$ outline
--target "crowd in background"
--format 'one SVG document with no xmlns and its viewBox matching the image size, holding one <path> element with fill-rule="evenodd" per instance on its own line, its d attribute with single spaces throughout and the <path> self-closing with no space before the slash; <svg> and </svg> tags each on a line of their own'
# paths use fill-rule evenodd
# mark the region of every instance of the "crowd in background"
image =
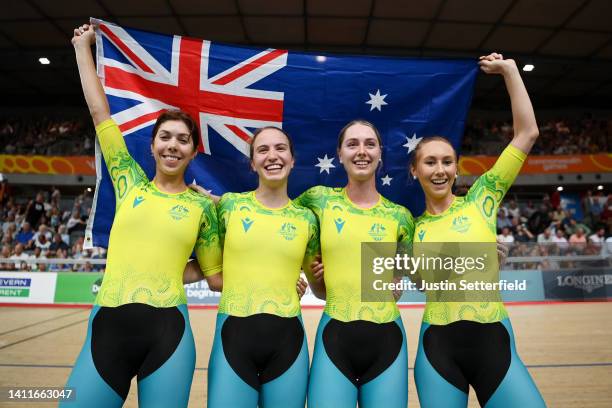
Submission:
<svg viewBox="0 0 612 408">
<path fill-rule="evenodd" d="M 44 155 L 94 155 L 94 131 L 90 117 L 63 120 L 49 118 L 35 119 L 0 119 L 0 154 Z M 612 121 L 587 118 L 577 120 L 566 119 L 542 121 L 540 125 L 540 136 L 531 153 L 536 155 L 540 154 L 557 155 L 587 154 L 607 152 L 612 148 Z M 463 140 L 462 154 L 471 155 L 498 155 L 511 140 L 513 130 L 510 122 L 475 120 L 467 123 Z"/>
<path fill-rule="evenodd" d="M 571 267 L 570 263 L 562 265 L 548 257 L 556 255 L 597 255 L 609 253 L 612 248 L 612 194 L 604 195 L 601 190 L 594 193 L 589 190 L 581 197 L 580 204 L 582 216 L 578 217 L 574 209 L 563 208 L 560 192 L 546 194 L 538 203 L 531 200 L 519 202 L 511 197 L 505 200 L 498 212 L 497 221 L 498 242 L 506 243 L 510 248 L 509 257 L 544 257 L 535 265 L 529 262 L 520 266 L 526 269 L 537 267 L 541 269 L 558 269 L 562 267 Z"/>
<path fill-rule="evenodd" d="M 63 199 L 59 188 L 53 187 L 47 191 L 40 191 L 28 199 L 13 196 L 9 183 L 3 181 L 0 187 L 0 213 L 1 217 L 0 240 L 0 258 L 14 260 L 14 262 L 0 262 L 0 270 L 53 271 L 95 271 L 103 269 L 103 266 L 91 264 L 90 259 L 102 259 L 106 257 L 106 251 L 100 248 L 90 249 L 83 248 L 86 223 L 92 207 L 92 194 L 87 190 L 73 199 Z M 71 265 L 57 262 L 47 264 L 39 261 L 50 258 L 59 259 L 85 259 L 84 263 Z"/>
<path fill-rule="evenodd" d="M 571 120 L 565 119 L 540 121 L 540 135 L 530 154 L 535 155 L 566 155 L 604 153 L 612 150 L 612 120 L 600 120 L 589 118 L 578 120 Z M 511 140 L 513 136 L 513 129 L 510 121 L 490 121 L 476 120 L 467 124 L 462 144 L 462 154 L 469 155 L 498 155 Z"/>
<path fill-rule="evenodd" d="M 63 119 L 46 118 L 28 119 L 13 118 L 0 120 L 0 153 L 12 155 L 32 155 L 65 156 L 94 155 L 94 130 L 90 119 L 81 119 L 77 118 Z"/>
</svg>

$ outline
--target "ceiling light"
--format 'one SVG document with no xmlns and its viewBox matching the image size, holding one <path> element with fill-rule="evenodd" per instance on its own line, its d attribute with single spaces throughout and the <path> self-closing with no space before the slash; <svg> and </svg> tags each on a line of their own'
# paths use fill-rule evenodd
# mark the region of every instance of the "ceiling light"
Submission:
<svg viewBox="0 0 612 408">
<path fill-rule="evenodd" d="M 47 65 L 50 64 L 50 60 L 49 59 L 45 57 L 42 57 L 37 60 L 43 65 Z"/>
<path fill-rule="evenodd" d="M 525 66 L 524 64 L 523 71 L 524 71 L 528 72 L 533 71 L 535 67 L 533 66 L 535 65 L 530 64 L 526 64 Z"/>
</svg>

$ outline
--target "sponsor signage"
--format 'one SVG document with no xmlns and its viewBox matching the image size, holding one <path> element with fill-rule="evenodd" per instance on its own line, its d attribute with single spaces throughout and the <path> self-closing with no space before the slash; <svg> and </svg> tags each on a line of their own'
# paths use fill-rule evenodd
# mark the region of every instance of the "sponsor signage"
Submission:
<svg viewBox="0 0 612 408">
<path fill-rule="evenodd" d="M 58 273 L 57 284 L 57 289 L 55 293 L 55 303 L 75 303 L 92 304 L 95 300 L 102 281 L 103 274 L 98 272 L 88 272 L 78 273 Z"/>
<path fill-rule="evenodd" d="M 612 297 L 612 270 L 609 268 L 585 268 L 569 270 L 549 270 L 541 272 L 544 284 L 545 293 L 546 299 L 580 300 L 599 299 Z"/>
<path fill-rule="evenodd" d="M 55 290 L 56 280 L 56 273 L 4 272 L 0 272 L 0 303 L 52 303 Z"/>
</svg>

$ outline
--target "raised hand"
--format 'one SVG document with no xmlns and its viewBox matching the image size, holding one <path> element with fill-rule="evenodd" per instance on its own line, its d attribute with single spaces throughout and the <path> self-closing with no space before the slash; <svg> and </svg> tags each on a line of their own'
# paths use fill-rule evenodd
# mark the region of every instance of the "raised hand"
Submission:
<svg viewBox="0 0 612 408">
<path fill-rule="evenodd" d="M 72 46 L 85 45 L 90 46 L 95 43 L 95 32 L 93 26 L 88 24 L 84 24 L 74 29 L 73 36 L 71 40 Z"/>
<path fill-rule="evenodd" d="M 516 70 L 516 62 L 512 59 L 503 59 L 503 54 L 492 53 L 486 56 L 479 56 L 479 65 L 482 71 L 488 74 L 498 74 L 505 75 L 512 70 Z"/>
</svg>

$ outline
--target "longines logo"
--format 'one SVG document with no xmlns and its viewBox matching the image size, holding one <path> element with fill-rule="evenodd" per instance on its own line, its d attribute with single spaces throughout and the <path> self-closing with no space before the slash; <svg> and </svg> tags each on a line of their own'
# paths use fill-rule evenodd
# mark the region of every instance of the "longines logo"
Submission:
<svg viewBox="0 0 612 408">
<path fill-rule="evenodd" d="M 589 275 L 575 276 L 571 275 L 565 276 L 556 276 L 558 287 L 571 287 L 583 290 L 590 293 L 597 289 L 604 287 L 606 285 L 612 285 L 612 274 L 607 274 L 603 275 Z"/>
</svg>

